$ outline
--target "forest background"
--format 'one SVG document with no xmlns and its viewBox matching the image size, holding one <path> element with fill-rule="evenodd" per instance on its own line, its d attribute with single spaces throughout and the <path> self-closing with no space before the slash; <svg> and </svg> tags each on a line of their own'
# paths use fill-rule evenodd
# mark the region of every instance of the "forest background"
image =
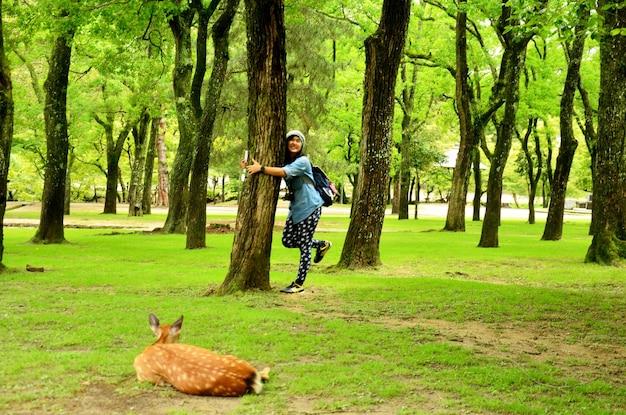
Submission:
<svg viewBox="0 0 626 415">
<path fill-rule="evenodd" d="M 146 107 L 152 118 L 160 120 L 166 162 L 172 163 L 178 145 L 179 129 L 172 88 L 174 48 L 165 17 L 158 15 L 154 5 L 125 2 L 84 10 L 84 21 L 75 37 L 68 89 L 68 119 L 70 143 L 70 199 L 74 201 L 104 200 L 107 179 L 107 149 L 120 151 L 119 174 L 115 192 L 120 201 L 127 202 L 130 177 L 137 155 L 131 129 Z M 286 1 L 285 10 L 288 56 L 288 125 L 306 132 L 309 156 L 324 168 L 340 189 L 351 189 L 356 179 L 359 152 L 364 60 L 363 39 L 375 31 L 381 5 L 376 2 L 356 2 L 342 5 Z M 412 180 L 417 180 L 427 200 L 447 200 L 451 184 L 451 170 L 435 168 L 443 153 L 458 144 L 458 121 L 455 112 L 454 79 L 449 70 L 454 67 L 454 26 L 444 4 L 424 2 L 414 6 L 401 78 L 397 88 L 398 113 L 402 112 L 402 93 L 412 89 L 416 101 L 412 109 L 411 145 Z M 5 7 L 5 35 L 14 82 L 15 134 L 11 157 L 9 200 L 41 200 L 45 155 L 42 79 L 45 79 L 50 51 L 48 19 L 44 8 L 8 3 Z M 536 41 L 527 58 L 525 84 L 520 97 L 520 139 L 513 148 L 513 162 L 508 164 L 503 189 L 513 195 L 528 195 L 527 161 L 521 146 L 524 120 L 538 116 L 536 150 L 529 153 L 534 160 L 541 152 L 543 205 L 548 199 L 549 156 L 558 149 L 559 101 L 567 64 L 561 36 L 556 29 Z M 238 161 L 246 147 L 246 86 L 245 27 L 239 15 L 231 28 L 231 60 L 214 132 L 215 139 L 211 153 L 209 201 L 236 198 L 239 175 Z M 501 51 L 486 10 L 476 9 L 475 19 L 483 44 L 470 44 L 473 65 L 486 91 L 493 80 L 490 71 Z M 578 151 L 568 192 L 572 198 L 585 199 L 591 187 L 590 156 L 584 147 Z M 597 42 L 589 41 L 583 64 L 583 80 L 592 97 L 597 97 L 599 66 Z M 394 171 L 399 171 L 402 118 L 397 115 L 393 133 L 398 145 L 394 151 Z M 167 202 L 158 195 L 156 169 L 151 194 L 157 204 Z M 488 130 L 485 144 L 493 146 L 495 133 Z"/>
</svg>

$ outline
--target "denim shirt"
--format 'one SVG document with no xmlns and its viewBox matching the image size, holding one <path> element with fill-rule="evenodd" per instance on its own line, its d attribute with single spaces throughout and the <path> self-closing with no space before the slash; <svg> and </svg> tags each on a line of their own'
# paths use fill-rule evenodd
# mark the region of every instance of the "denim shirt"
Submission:
<svg viewBox="0 0 626 415">
<path fill-rule="evenodd" d="M 290 203 L 288 218 L 292 218 L 293 223 L 298 223 L 302 221 L 312 214 L 315 210 L 323 205 L 323 201 L 313 184 L 312 164 L 306 156 L 301 156 L 283 167 L 286 174 L 285 181 L 294 194 L 294 199 Z"/>
</svg>

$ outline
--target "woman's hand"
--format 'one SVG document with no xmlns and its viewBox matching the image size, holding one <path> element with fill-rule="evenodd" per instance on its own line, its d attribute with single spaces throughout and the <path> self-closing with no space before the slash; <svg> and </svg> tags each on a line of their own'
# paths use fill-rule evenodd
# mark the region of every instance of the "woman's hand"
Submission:
<svg viewBox="0 0 626 415">
<path fill-rule="evenodd" d="M 252 159 L 252 164 L 246 166 L 246 162 L 243 158 L 241 161 L 242 168 L 245 168 L 249 174 L 255 174 L 260 172 L 261 168 L 261 164 L 259 163 L 254 159 Z"/>
</svg>

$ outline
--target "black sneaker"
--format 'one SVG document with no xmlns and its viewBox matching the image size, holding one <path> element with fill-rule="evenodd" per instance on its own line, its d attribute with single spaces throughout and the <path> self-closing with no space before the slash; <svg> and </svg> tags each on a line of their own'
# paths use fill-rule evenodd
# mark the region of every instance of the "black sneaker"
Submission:
<svg viewBox="0 0 626 415">
<path fill-rule="evenodd" d="M 314 263 L 317 263 L 321 261 L 325 255 L 328 250 L 332 247 L 332 242 L 328 241 L 323 241 L 323 245 L 321 247 L 317 248 L 316 254 L 314 259 Z"/>
<path fill-rule="evenodd" d="M 281 292 L 286 293 L 292 294 L 293 293 L 299 293 L 304 291 L 304 288 L 300 285 L 298 284 L 294 281 L 287 287 L 280 290 Z"/>
</svg>

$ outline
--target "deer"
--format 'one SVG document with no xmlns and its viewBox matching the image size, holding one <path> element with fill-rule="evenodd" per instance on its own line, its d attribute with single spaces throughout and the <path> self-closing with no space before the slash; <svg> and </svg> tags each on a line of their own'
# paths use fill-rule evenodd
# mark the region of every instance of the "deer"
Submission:
<svg viewBox="0 0 626 415">
<path fill-rule="evenodd" d="M 161 325 L 156 315 L 150 313 L 149 322 L 152 330 L 157 337 L 157 341 L 148 347 L 134 359 L 134 366 L 139 382 L 149 382 L 161 387 L 167 382 L 180 392 L 193 395 L 236 397 L 251 393 L 258 394 L 262 391 L 263 383 L 269 380 L 269 367 L 261 371 L 257 371 L 251 364 L 234 356 L 218 354 L 204 348 L 178 343 L 183 321 L 183 315 L 171 325 Z"/>
</svg>

